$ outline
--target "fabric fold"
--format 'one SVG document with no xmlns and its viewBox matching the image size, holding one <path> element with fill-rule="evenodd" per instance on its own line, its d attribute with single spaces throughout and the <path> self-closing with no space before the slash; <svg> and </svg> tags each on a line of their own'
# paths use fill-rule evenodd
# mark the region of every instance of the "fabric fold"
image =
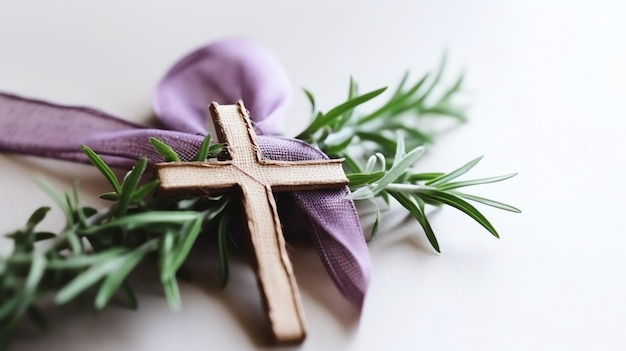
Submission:
<svg viewBox="0 0 626 351">
<path fill-rule="evenodd" d="M 18 153 L 81 162 L 89 162 L 78 147 L 84 143 L 101 155 L 113 167 L 128 168 L 140 157 L 147 157 L 151 163 L 163 162 L 161 157 L 151 146 L 147 138 L 156 137 L 173 147 L 184 160 L 192 160 L 205 135 L 210 132 L 207 128 L 206 107 L 212 100 L 222 104 L 230 104 L 242 99 L 249 110 L 263 156 L 271 160 L 294 161 L 328 158 L 322 152 L 301 141 L 273 136 L 280 133 L 288 106 L 290 89 L 287 76 L 279 62 L 267 49 L 252 41 L 238 39 L 223 41 L 198 49 L 179 61 L 165 76 L 158 85 L 152 103 L 157 118 L 167 129 L 147 128 L 90 108 L 66 106 L 0 93 L 0 151 Z M 345 198 L 349 190 L 345 188 L 341 190 L 287 193 L 277 197 L 279 212 L 287 238 L 310 236 L 327 271 L 343 295 L 358 306 L 362 306 L 370 277 L 370 260 L 354 204 Z"/>
</svg>

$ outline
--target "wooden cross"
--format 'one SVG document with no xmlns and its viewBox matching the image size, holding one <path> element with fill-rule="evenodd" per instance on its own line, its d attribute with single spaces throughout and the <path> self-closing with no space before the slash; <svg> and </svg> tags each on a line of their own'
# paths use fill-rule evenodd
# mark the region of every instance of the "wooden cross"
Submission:
<svg viewBox="0 0 626 351">
<path fill-rule="evenodd" d="M 276 343 L 301 343 L 305 337 L 304 319 L 298 290 L 286 248 L 273 194 L 274 191 L 294 191 L 336 188 L 345 186 L 348 182 L 341 165 L 342 160 L 318 160 L 293 162 L 273 161 L 264 159 L 256 142 L 255 134 L 243 103 L 239 101 L 237 105 L 221 105 L 214 103 L 209 107 L 220 143 L 226 143 L 232 160 L 221 161 L 161 163 L 156 165 L 157 174 L 160 181 L 160 192 L 167 194 L 189 194 L 222 191 L 235 188 L 240 190 L 247 220 L 258 283 L 271 327 L 273 338 Z"/>
</svg>

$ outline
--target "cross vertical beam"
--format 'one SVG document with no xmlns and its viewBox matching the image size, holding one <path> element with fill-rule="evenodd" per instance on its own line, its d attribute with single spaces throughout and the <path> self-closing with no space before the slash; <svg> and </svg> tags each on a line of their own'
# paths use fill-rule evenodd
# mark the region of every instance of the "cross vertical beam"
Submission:
<svg viewBox="0 0 626 351">
<path fill-rule="evenodd" d="M 274 341 L 281 344 L 300 343 L 304 340 L 306 333 L 300 298 L 291 263 L 286 248 L 279 218 L 272 192 L 324 189 L 342 187 L 349 183 L 341 167 L 342 160 L 319 160 L 292 162 L 273 161 L 264 159 L 256 142 L 256 137 L 243 103 L 239 101 L 237 105 L 221 105 L 214 103 L 209 107 L 220 143 L 226 143 L 232 160 L 221 161 L 161 163 L 156 165 L 157 175 L 160 180 L 160 190 L 162 194 L 175 193 L 200 194 L 236 188 L 240 188 L 249 231 L 258 283 L 266 310 Z"/>
<path fill-rule="evenodd" d="M 243 185 L 242 190 L 245 209 L 253 252 L 253 258 L 259 287 L 275 341 L 281 343 L 299 343 L 304 340 L 306 333 L 302 308 L 298 289 L 291 262 L 289 258 L 271 189 L 255 185 L 249 186 Z"/>
</svg>

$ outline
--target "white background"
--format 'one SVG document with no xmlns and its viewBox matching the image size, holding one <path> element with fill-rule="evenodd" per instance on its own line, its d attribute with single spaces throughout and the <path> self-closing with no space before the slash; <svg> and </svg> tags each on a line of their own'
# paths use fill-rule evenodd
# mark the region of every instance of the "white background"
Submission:
<svg viewBox="0 0 626 351">
<path fill-rule="evenodd" d="M 431 219 L 444 253 L 438 255 L 430 248 L 419 226 L 398 209 L 386 213 L 380 234 L 370 245 L 373 264 L 372 284 L 361 316 L 338 294 L 310 249 L 298 248 L 293 254 L 308 324 L 308 340 L 295 350 L 621 350 L 626 349 L 626 283 L 623 222 L 625 126 L 626 36 L 625 8 L 620 1 L 541 1 L 322 1 L 300 4 L 277 1 L 175 1 L 103 1 L 98 3 L 73 1 L 4 1 L 0 1 L 0 90 L 63 103 L 87 105 L 145 124 L 149 121 L 152 88 L 171 64 L 194 48 L 217 39 L 235 36 L 251 37 L 268 45 L 283 62 L 293 82 L 294 99 L 288 129 L 293 134 L 305 125 L 309 110 L 301 86 L 315 92 L 323 109 L 342 101 L 350 74 L 359 80 L 364 91 L 395 83 L 407 68 L 417 75 L 435 68 L 444 50 L 449 52 L 448 83 L 464 69 L 467 73 L 465 98 L 470 104 L 470 123 L 443 135 L 418 165 L 425 171 L 448 171 L 479 155 L 487 155 L 472 175 L 481 176 L 520 172 L 515 179 L 474 191 L 521 207 L 520 215 L 484 209 L 503 237 L 497 240 L 453 208 L 435 212 Z M 14 350 L 264 350 L 264 324 L 253 276 L 245 264 L 236 259 L 229 288 L 217 288 L 215 254 L 203 251 L 195 255 L 202 273 L 193 283 L 182 283 L 184 308 L 180 313 L 170 312 L 153 275 L 135 275 L 142 291 L 139 313 L 117 307 L 100 314 L 80 314 L 74 308 L 53 314 L 53 332 L 43 336 L 26 327 L 14 342 Z M 69 187 L 79 177 L 89 203 L 107 187 L 90 167 L 5 155 L 0 155 L 0 233 L 21 226 L 36 207 L 51 202 L 33 183 L 33 174 L 42 174 L 59 187 Z M 45 224 L 53 229 L 60 225 L 59 212 Z"/>
</svg>

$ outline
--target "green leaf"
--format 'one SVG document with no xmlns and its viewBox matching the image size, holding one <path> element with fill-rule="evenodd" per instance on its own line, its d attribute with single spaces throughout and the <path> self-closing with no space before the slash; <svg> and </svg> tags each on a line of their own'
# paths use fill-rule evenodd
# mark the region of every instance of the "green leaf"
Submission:
<svg viewBox="0 0 626 351">
<path fill-rule="evenodd" d="M 120 287 L 130 273 L 145 256 L 151 251 L 155 250 L 157 245 L 155 238 L 131 252 L 125 255 L 121 266 L 115 271 L 108 275 L 101 286 L 96 297 L 95 304 L 96 309 L 103 309 L 108 303 L 110 299 Z"/>
<path fill-rule="evenodd" d="M 352 188 L 360 186 L 367 185 L 374 183 L 379 180 L 385 175 L 386 171 L 378 171 L 370 173 L 351 173 L 345 174 L 349 181 L 349 186 Z"/>
<path fill-rule="evenodd" d="M 52 208 L 48 207 L 40 207 L 34 212 L 28 220 L 27 223 L 26 227 L 30 229 L 34 228 L 37 225 L 42 221 L 50 210 Z"/>
<path fill-rule="evenodd" d="M 99 195 L 99 199 L 100 198 L 107 201 L 112 201 L 116 202 L 117 201 L 121 198 L 120 197 L 119 193 L 115 192 L 106 192 L 108 193 L 103 193 Z"/>
<path fill-rule="evenodd" d="M 47 267 L 50 269 L 78 269 L 102 263 L 123 255 L 128 250 L 123 247 L 113 247 L 97 253 L 93 253 L 79 256 L 64 257 L 49 261 Z"/>
<path fill-rule="evenodd" d="M 417 147 L 405 155 L 392 166 L 387 172 L 372 188 L 364 187 L 359 189 L 347 197 L 352 200 L 371 198 L 377 195 L 380 191 L 384 190 L 386 186 L 401 176 L 406 170 L 409 167 L 424 153 L 424 147 Z"/>
<path fill-rule="evenodd" d="M 431 107 L 423 109 L 419 112 L 423 115 L 440 115 L 447 116 L 455 118 L 461 122 L 465 122 L 467 119 L 463 112 L 450 106 L 446 104 L 441 103 Z"/>
<path fill-rule="evenodd" d="M 397 133 L 396 150 L 394 158 L 394 164 L 400 161 L 406 154 L 405 144 L 404 139 L 401 135 L 400 132 Z"/>
<path fill-rule="evenodd" d="M 348 101 L 353 99 L 358 93 L 358 85 L 354 79 L 353 76 L 350 76 L 349 82 L 348 97 Z"/>
<path fill-rule="evenodd" d="M 403 75 L 397 87 L 392 96 L 392 99 L 394 99 L 401 95 L 403 92 L 404 87 L 406 83 L 408 80 L 409 75 L 409 71 L 407 69 Z"/>
<path fill-rule="evenodd" d="M 395 150 L 397 142 L 382 135 L 377 132 L 357 132 L 356 134 L 361 140 L 366 141 L 370 141 L 375 143 L 379 145 L 382 149 L 387 150 Z"/>
<path fill-rule="evenodd" d="M 80 196 L 79 181 L 75 180 L 71 191 L 71 195 L 72 195 L 70 199 L 68 199 L 68 203 L 70 203 L 72 208 L 77 211 L 80 207 Z"/>
<path fill-rule="evenodd" d="M 99 225 L 95 225 L 81 230 L 81 233 L 86 234 L 92 234 L 106 229 L 118 227 L 124 227 L 128 229 L 132 229 L 145 226 L 157 224 L 182 223 L 193 220 L 197 216 L 198 212 L 192 211 L 148 211 L 124 216 Z"/>
<path fill-rule="evenodd" d="M 181 300 L 180 293 L 177 282 L 175 277 L 169 277 L 168 279 L 162 282 L 162 283 L 166 297 L 171 309 L 176 311 L 180 309 L 182 305 Z"/>
<path fill-rule="evenodd" d="M 117 178 L 111 169 L 104 161 L 102 158 L 86 145 L 81 145 L 80 147 L 92 164 L 101 172 L 117 194 L 118 193 L 121 192 L 121 187 L 119 182 Z"/>
<path fill-rule="evenodd" d="M 357 124 L 362 125 L 375 120 L 381 118 L 385 115 L 392 113 L 398 114 L 403 112 L 409 108 L 413 104 L 407 101 L 417 93 L 417 92 L 427 79 L 428 75 L 425 75 L 406 92 L 402 92 L 401 90 L 406 81 L 406 77 L 408 76 L 408 71 L 400 82 L 401 83 L 389 102 L 370 114 L 360 118 Z"/>
<path fill-rule="evenodd" d="M 80 255 L 83 251 L 83 244 L 81 240 L 73 229 L 66 229 L 61 235 L 66 238 L 72 251 L 75 255 Z"/>
<path fill-rule="evenodd" d="M 202 230 L 203 216 L 199 215 L 194 221 L 185 225 L 182 232 L 181 237 L 179 240 L 179 244 L 174 247 L 171 252 L 172 258 L 172 262 L 167 269 L 166 275 L 174 276 L 187 257 L 195 241 Z"/>
<path fill-rule="evenodd" d="M 6 236 L 6 237 L 14 240 L 14 246 L 13 250 L 16 252 L 23 252 L 21 251 L 31 252 L 33 247 L 34 239 L 32 234 L 32 230 L 28 231 L 16 231 Z"/>
<path fill-rule="evenodd" d="M 175 272 L 172 268 L 173 260 L 172 252 L 174 245 L 176 233 L 172 227 L 165 228 L 165 233 L 161 237 L 159 241 L 159 248 L 158 265 L 160 272 L 161 281 L 164 282 L 173 277 Z"/>
<path fill-rule="evenodd" d="M 386 190 L 382 190 L 378 195 L 382 197 L 385 203 L 388 205 L 390 204 L 390 197 L 387 191 Z"/>
<path fill-rule="evenodd" d="M 119 257 L 101 262 L 91 267 L 87 270 L 80 274 L 67 285 L 58 292 L 55 297 L 55 302 L 58 304 L 64 304 L 70 301 L 87 289 L 95 284 L 105 276 L 110 273 L 115 271 L 120 268 L 124 257 Z"/>
<path fill-rule="evenodd" d="M 325 114 L 318 114 L 314 120 L 297 138 L 303 139 L 319 130 L 321 127 L 329 125 L 333 123 L 335 119 L 341 116 L 345 113 L 359 105 L 360 105 L 376 97 L 386 90 L 386 87 L 385 87 L 356 97 L 341 104 L 332 109 Z"/>
<path fill-rule="evenodd" d="M 0 301 L 0 321 L 4 320 L 6 318 L 13 312 L 17 309 L 19 305 L 22 298 L 22 296 L 21 295 L 17 295 L 10 298 L 8 298 L 2 301 Z"/>
<path fill-rule="evenodd" d="M 162 141 L 154 137 L 150 137 L 149 140 L 154 149 L 164 158 L 165 162 L 180 162 L 180 159 L 177 153 L 168 145 Z"/>
<path fill-rule="evenodd" d="M 338 130 L 344 127 L 347 123 L 347 122 L 351 120 L 354 114 L 354 108 L 349 110 L 342 114 L 342 116 L 338 119 L 337 123 L 334 123 L 333 128 L 334 130 Z M 347 100 L 349 101 L 355 98 L 358 94 L 358 85 L 355 81 L 352 76 L 350 76 L 348 94 Z"/>
<path fill-rule="evenodd" d="M 421 131 L 415 127 L 412 127 L 400 124 L 393 123 L 391 124 L 385 124 L 386 129 L 391 130 L 399 130 L 406 132 L 410 138 L 409 137 L 409 142 L 412 144 L 418 143 L 419 144 L 429 143 L 433 143 L 433 137 Z"/>
<path fill-rule="evenodd" d="M 356 107 L 376 97 L 384 92 L 388 87 L 384 87 L 364 94 L 353 98 L 333 108 L 327 112 L 324 116 L 325 125 L 336 118 L 352 110 Z"/>
<path fill-rule="evenodd" d="M 517 208 L 510 205 L 493 200 L 489 199 L 459 192 L 453 191 L 455 192 L 450 192 L 451 194 L 473 201 L 481 203 L 485 205 L 504 210 L 516 213 L 521 213 L 521 210 Z"/>
<path fill-rule="evenodd" d="M 370 202 L 374 205 L 376 212 L 376 216 L 375 221 L 373 225 L 369 240 L 375 239 L 374 238 L 378 232 L 380 224 L 380 220 L 381 214 L 380 209 L 376 202 L 374 200 L 370 200 Z"/>
<path fill-rule="evenodd" d="M 316 107 L 314 95 L 308 90 L 304 88 L 303 87 L 303 92 L 304 92 L 311 106 L 311 111 L 312 115 L 314 115 L 316 110 Z"/>
<path fill-rule="evenodd" d="M 36 182 L 52 199 L 62 210 L 66 218 L 66 227 L 70 227 L 74 225 L 73 214 L 71 209 L 68 205 L 54 189 L 50 183 L 45 180 L 41 178 L 37 178 Z"/>
<path fill-rule="evenodd" d="M 491 224 L 476 208 L 459 197 L 452 194 L 440 191 L 429 191 L 431 192 L 422 193 L 421 196 L 427 198 L 449 205 L 463 212 L 469 216 L 490 232 L 493 235 L 499 239 L 499 235 L 495 229 Z"/>
<path fill-rule="evenodd" d="M 343 155 L 345 159 L 344 165 L 345 165 L 349 168 L 352 173 L 363 173 L 363 172 L 358 162 L 351 156 L 347 154 Z"/>
<path fill-rule="evenodd" d="M 211 134 L 207 134 L 203 140 L 198 153 L 195 160 L 198 161 L 202 162 L 206 161 L 209 155 L 209 151 L 211 139 Z"/>
<path fill-rule="evenodd" d="M 77 215 L 74 203 L 68 192 L 65 192 L 64 195 L 66 206 L 67 209 L 72 218 L 68 219 L 68 223 L 72 223 L 72 227 L 75 222 Z M 72 230 L 71 227 L 68 227 L 67 230 L 70 231 Z M 72 246 L 74 250 L 75 248 L 76 250 L 76 246 Z"/>
<path fill-rule="evenodd" d="M 453 189 L 470 186 L 492 183 L 503 181 L 511 178 L 517 175 L 517 173 L 513 173 L 505 175 L 486 178 L 478 179 L 448 183 L 442 185 L 437 188 L 440 190 L 448 190 Z"/>
<path fill-rule="evenodd" d="M 37 242 L 55 238 L 58 236 L 56 234 L 49 232 L 35 232 L 34 235 L 34 241 Z"/>
<path fill-rule="evenodd" d="M 91 217 L 95 215 L 98 214 L 99 211 L 94 208 L 86 206 L 81 207 L 82 210 L 86 217 Z"/>
<path fill-rule="evenodd" d="M 365 173 L 369 173 L 373 172 L 375 167 L 378 160 L 377 156 L 375 155 L 371 155 L 373 156 L 370 156 L 365 166 L 365 170 L 364 171 Z M 382 169 L 385 170 L 385 168 L 383 165 Z"/>
<path fill-rule="evenodd" d="M 78 206 L 75 211 L 75 212 L 79 219 L 81 227 L 85 227 L 89 225 L 88 220 L 83 207 L 79 206 Z"/>
<path fill-rule="evenodd" d="M 224 148 L 224 144 L 221 143 L 211 144 L 208 151 L 209 153 L 208 157 L 214 157 L 221 152 Z"/>
<path fill-rule="evenodd" d="M 399 103 L 407 101 L 416 94 L 426 81 L 430 75 L 429 74 L 425 74 L 409 89 L 406 92 L 402 94 L 400 98 L 394 101 L 395 104 L 399 104 Z"/>
<path fill-rule="evenodd" d="M 158 186 L 159 184 L 159 180 L 157 179 L 153 179 L 148 182 L 135 190 L 132 195 L 131 197 L 132 201 L 137 201 L 141 200 L 146 196 L 153 192 Z"/>
<path fill-rule="evenodd" d="M 463 83 L 465 74 L 461 73 L 454 84 L 447 90 L 441 98 L 440 101 L 444 101 L 448 100 L 451 96 L 460 91 L 462 84 Z"/>
<path fill-rule="evenodd" d="M 419 99 L 417 103 L 418 105 L 423 103 L 428 97 L 440 81 L 446 66 L 447 60 L 447 55 L 445 52 L 440 62 L 440 64 L 437 72 L 434 79 L 433 80 L 430 85 L 424 93 Z"/>
<path fill-rule="evenodd" d="M 453 180 L 466 173 L 479 163 L 483 156 L 481 156 L 471 161 L 459 168 L 449 173 L 434 179 L 427 182 L 426 181 L 426 185 L 435 186 L 441 185 Z"/>
<path fill-rule="evenodd" d="M 122 185 L 122 189 L 118 203 L 117 202 L 116 215 L 117 217 L 121 217 L 126 214 L 127 209 L 131 202 L 133 195 L 138 184 L 142 176 L 145 171 L 148 162 L 146 158 L 142 157 L 138 161 L 131 171 L 128 174 L 125 178 Z"/>
<path fill-rule="evenodd" d="M 435 179 L 444 175 L 444 173 L 437 172 L 433 172 L 431 173 L 418 173 L 410 174 L 408 178 L 407 177 L 407 182 L 412 183 L 420 181 L 426 181 Z"/>
<path fill-rule="evenodd" d="M 228 229 L 228 225 L 230 220 L 230 216 L 226 213 L 220 218 L 220 221 L 218 227 L 218 247 L 219 257 L 220 277 L 220 281 L 222 286 L 226 286 L 229 278 L 228 251 L 227 245 Z"/>
<path fill-rule="evenodd" d="M 27 279 L 25 285 L 25 290 L 28 295 L 34 293 L 45 271 L 47 261 L 44 255 L 37 253 L 32 256 L 33 260 L 31 264 L 30 271 Z"/>
<path fill-rule="evenodd" d="M 428 240 L 433 247 L 437 252 L 441 252 L 438 242 L 430 224 L 425 214 L 423 209 L 424 207 L 423 203 L 416 203 L 420 199 L 417 197 L 411 197 L 402 193 L 398 192 L 394 192 L 390 191 L 389 194 L 393 197 L 414 216 L 418 222 L 422 227 L 426 235 Z"/>
<path fill-rule="evenodd" d="M 351 143 L 353 139 L 353 136 L 350 136 L 345 139 L 334 144 L 327 144 L 323 147 L 323 151 L 327 154 L 331 154 L 331 155 L 339 153 L 347 148 Z"/>
</svg>

